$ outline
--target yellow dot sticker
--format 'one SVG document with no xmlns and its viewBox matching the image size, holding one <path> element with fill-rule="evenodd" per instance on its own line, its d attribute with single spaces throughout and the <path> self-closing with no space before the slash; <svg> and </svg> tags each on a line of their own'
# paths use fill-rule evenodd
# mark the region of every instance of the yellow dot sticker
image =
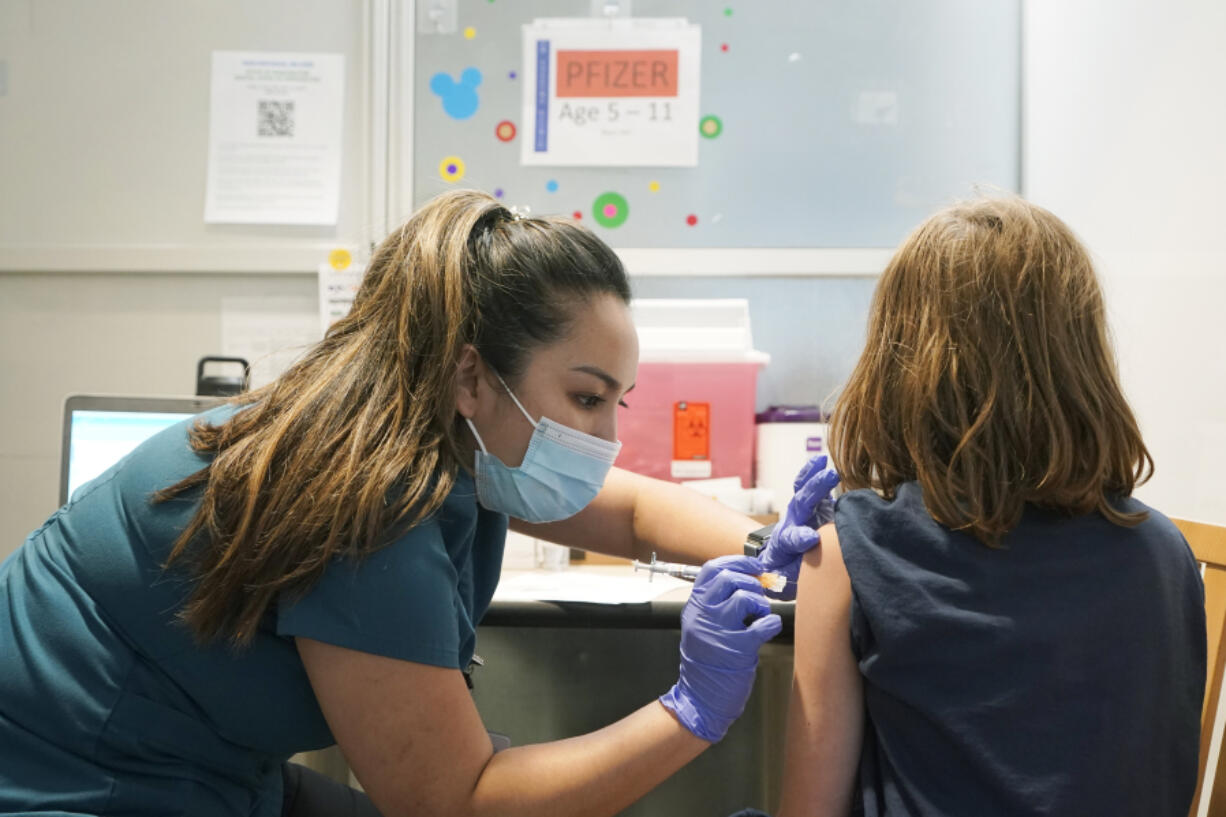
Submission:
<svg viewBox="0 0 1226 817">
<path fill-rule="evenodd" d="M 328 259 L 329 263 L 334 270 L 341 271 L 349 267 L 352 260 L 350 252 L 342 247 L 334 250 L 329 254 Z"/>
<path fill-rule="evenodd" d="M 456 156 L 448 156 L 441 161 L 439 165 L 439 172 L 440 176 L 444 181 L 451 182 L 457 182 L 463 178 L 465 174 L 465 165 L 462 159 Z"/>
<path fill-rule="evenodd" d="M 463 34 L 465 38 L 470 40 L 476 37 L 476 28 L 469 26 L 464 29 Z"/>
<path fill-rule="evenodd" d="M 660 188 L 660 183 L 654 180 L 649 183 L 648 187 L 650 192 L 654 193 L 659 192 Z"/>
</svg>

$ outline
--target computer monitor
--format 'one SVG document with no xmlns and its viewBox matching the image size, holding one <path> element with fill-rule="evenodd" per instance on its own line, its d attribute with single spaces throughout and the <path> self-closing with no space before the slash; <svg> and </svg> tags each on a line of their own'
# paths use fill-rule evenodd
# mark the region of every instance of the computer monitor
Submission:
<svg viewBox="0 0 1226 817">
<path fill-rule="evenodd" d="M 77 488 L 99 475 L 146 439 L 161 430 L 218 404 L 221 400 L 215 397 L 160 397 L 97 395 L 74 395 L 66 398 L 64 411 L 60 477 L 60 505 L 64 504 Z"/>
</svg>

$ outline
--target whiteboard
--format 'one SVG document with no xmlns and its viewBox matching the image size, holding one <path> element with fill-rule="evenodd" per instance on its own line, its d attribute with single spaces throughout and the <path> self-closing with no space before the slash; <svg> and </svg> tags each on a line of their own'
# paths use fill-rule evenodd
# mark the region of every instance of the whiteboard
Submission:
<svg viewBox="0 0 1226 817">
<path fill-rule="evenodd" d="M 632 272 L 714 274 L 876 272 L 907 231 L 937 207 L 981 189 L 1020 191 L 1021 111 L 1020 0 L 762 0 L 718 3 L 701 0 L 634 0 L 635 17 L 683 17 L 702 26 L 701 108 L 723 124 L 718 137 L 701 139 L 697 168 L 584 168 L 523 166 L 518 143 L 497 138 L 499 122 L 519 123 L 523 108 L 521 26 L 538 18 L 589 15 L 592 4 L 584 0 L 513 2 L 454 0 L 454 18 L 441 33 L 416 24 L 411 64 L 396 79 L 409 84 L 401 96 L 400 126 L 392 139 L 400 164 L 392 197 L 394 221 L 443 190 L 456 186 L 481 188 L 534 213 L 576 214 L 622 254 Z M 473 67 L 482 73 L 477 111 L 463 121 L 450 116 L 429 82 L 440 71 L 457 78 Z M 630 216 L 617 228 L 604 228 L 592 218 L 593 203 L 607 192 L 618 192 L 629 204 Z M 446 156 L 463 159 L 464 178 L 449 181 L 439 167 Z"/>
<path fill-rule="evenodd" d="M 370 54 L 373 3 L 342 0 L 107 0 L 0 0 L 0 203 L 0 270 L 245 271 L 311 271 L 336 247 L 356 248 L 384 230 L 383 215 L 372 210 L 385 191 L 371 185 L 372 120 Z M 215 50 L 335 53 L 344 55 L 346 81 L 343 138 L 339 221 L 330 227 L 205 224 L 203 219 L 208 145 L 211 53 Z"/>
</svg>

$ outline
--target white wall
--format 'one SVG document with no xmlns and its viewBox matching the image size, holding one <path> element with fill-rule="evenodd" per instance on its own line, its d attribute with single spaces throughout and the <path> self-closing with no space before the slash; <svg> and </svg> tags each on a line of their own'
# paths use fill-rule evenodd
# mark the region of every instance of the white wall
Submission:
<svg viewBox="0 0 1226 817">
<path fill-rule="evenodd" d="M 193 394 L 195 387 L 195 367 L 199 356 L 220 353 L 221 298 L 231 296 L 314 296 L 316 283 L 309 275 L 73 274 L 0 274 L 0 560 L 17 547 L 58 505 L 59 455 L 63 399 L 70 393 Z"/>
<path fill-rule="evenodd" d="M 1222 311 L 1226 304 L 1226 142 L 1226 50 L 1226 3 L 1218 0 L 1031 0 L 1027 6 L 1025 166 L 1027 195 L 1064 218 L 1099 257 L 1124 385 L 1156 463 L 1155 477 L 1137 496 L 1170 515 L 1226 524 L 1226 362 L 1223 358 Z M 1219 717 L 1207 768 L 1216 768 L 1226 718 Z M 1208 798 L 1203 799 L 1199 815 L 1207 814 Z"/>
<path fill-rule="evenodd" d="M 1075 229 L 1099 260 L 1124 384 L 1156 463 L 1156 476 L 1137 495 L 1169 515 L 1226 524 L 1226 362 L 1223 358 L 1222 311 L 1226 304 L 1226 93 L 1226 3 L 1217 0 L 1032 0 L 1026 5 L 1024 166 L 1027 197 L 1055 212 Z"/>
</svg>

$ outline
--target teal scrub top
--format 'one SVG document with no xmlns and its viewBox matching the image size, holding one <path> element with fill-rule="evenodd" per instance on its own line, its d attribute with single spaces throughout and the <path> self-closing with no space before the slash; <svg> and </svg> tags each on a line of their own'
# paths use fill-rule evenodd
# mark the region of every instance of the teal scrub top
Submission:
<svg viewBox="0 0 1226 817">
<path fill-rule="evenodd" d="M 462 473 L 439 512 L 361 562 L 338 560 L 303 598 L 268 611 L 250 647 L 237 652 L 224 644 L 201 646 L 175 617 L 191 586 L 182 574 L 159 567 L 197 507 L 198 493 L 155 506 L 150 495 L 202 468 L 208 461 L 188 448 L 189 420 L 155 435 L 77 493 L 0 566 L 0 814 L 83 815 L 280 815 L 282 761 L 294 753 L 334 744 L 291 637 L 300 636 L 382 656 L 450 668 L 466 669 L 474 650 L 476 625 L 488 607 L 499 577 L 508 518 L 478 507 L 472 478 Z M 226 405 L 203 415 L 216 424 L 236 409 Z"/>
</svg>

